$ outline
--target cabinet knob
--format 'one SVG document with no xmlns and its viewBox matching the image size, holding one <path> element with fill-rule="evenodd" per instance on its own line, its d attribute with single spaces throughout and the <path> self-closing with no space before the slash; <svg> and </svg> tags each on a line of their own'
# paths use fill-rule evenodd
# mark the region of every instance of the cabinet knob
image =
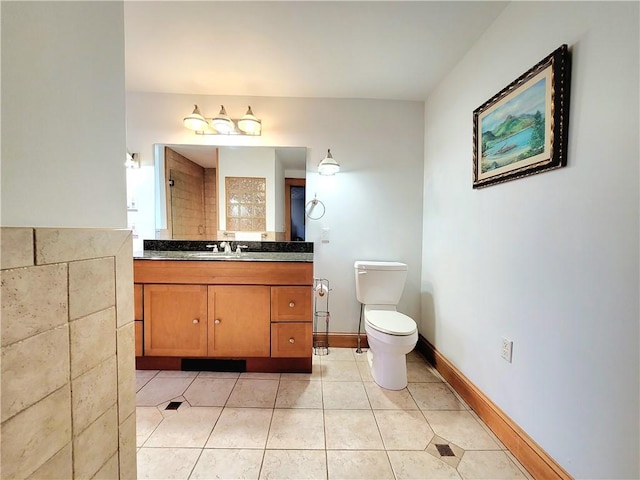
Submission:
<svg viewBox="0 0 640 480">
<path fill-rule="evenodd" d="M 289 303 L 289 307 L 293 308 L 295 306 L 295 302 L 293 301 L 292 301 Z"/>
<path fill-rule="evenodd" d="M 221 323 L 220 319 L 215 319 L 214 322 L 214 324 L 219 324 Z"/>
<path fill-rule="evenodd" d="M 291 343 L 291 344 L 295 343 L 295 341 L 293 337 L 289 339 L 289 343 Z"/>
<path fill-rule="evenodd" d="M 193 319 L 192 322 L 193 324 L 197 324 L 199 323 L 199 319 Z"/>
</svg>

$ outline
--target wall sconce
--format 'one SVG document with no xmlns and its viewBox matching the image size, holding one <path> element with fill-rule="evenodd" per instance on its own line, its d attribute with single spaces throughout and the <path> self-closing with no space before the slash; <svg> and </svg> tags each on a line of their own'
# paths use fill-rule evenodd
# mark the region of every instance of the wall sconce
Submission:
<svg viewBox="0 0 640 480">
<path fill-rule="evenodd" d="M 205 135 L 215 135 L 219 134 L 226 135 L 246 135 L 257 136 L 261 135 L 261 120 L 257 119 L 249 106 L 246 114 L 239 119 L 233 119 L 228 116 L 223 105 L 217 115 L 211 118 L 207 118 L 203 116 L 198 106 L 194 105 L 194 109 L 192 113 L 183 119 L 183 123 L 186 128 L 193 130 L 196 134 Z"/>
<path fill-rule="evenodd" d="M 126 156 L 125 167 L 128 168 L 140 168 L 140 163 L 139 154 L 137 153 L 131 153 L 127 152 Z"/>
<path fill-rule="evenodd" d="M 340 170 L 340 166 L 333 158 L 329 148 L 326 157 L 319 163 L 318 168 L 318 174 L 327 176 L 334 175 Z"/>
</svg>

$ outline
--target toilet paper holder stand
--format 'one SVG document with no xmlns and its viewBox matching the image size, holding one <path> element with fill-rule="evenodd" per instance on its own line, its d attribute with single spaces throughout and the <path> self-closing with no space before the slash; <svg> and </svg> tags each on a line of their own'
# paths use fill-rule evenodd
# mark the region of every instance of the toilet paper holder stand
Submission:
<svg viewBox="0 0 640 480">
<path fill-rule="evenodd" d="M 329 306 L 329 293 L 331 290 L 329 280 L 324 278 L 314 278 L 313 292 L 314 300 L 313 337 L 313 351 L 315 355 L 329 355 L 329 344 L 328 337 L 330 317 Z"/>
</svg>

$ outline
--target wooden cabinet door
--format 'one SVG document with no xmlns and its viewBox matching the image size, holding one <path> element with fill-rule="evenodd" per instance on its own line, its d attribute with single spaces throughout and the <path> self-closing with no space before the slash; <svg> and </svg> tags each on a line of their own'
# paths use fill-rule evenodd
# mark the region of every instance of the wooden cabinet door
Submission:
<svg viewBox="0 0 640 480">
<path fill-rule="evenodd" d="M 207 356 L 207 287 L 203 285 L 144 285 L 144 355 L 149 356 Z"/>
<path fill-rule="evenodd" d="M 208 355 L 214 357 L 270 357 L 270 286 L 208 286 L 208 312 L 209 320 Z"/>
<path fill-rule="evenodd" d="M 134 284 L 134 319 L 139 321 L 143 320 L 143 284 Z"/>
<path fill-rule="evenodd" d="M 136 320 L 134 323 L 135 328 L 134 332 L 135 346 L 135 357 L 143 356 L 144 351 L 143 346 L 143 321 Z"/>
</svg>

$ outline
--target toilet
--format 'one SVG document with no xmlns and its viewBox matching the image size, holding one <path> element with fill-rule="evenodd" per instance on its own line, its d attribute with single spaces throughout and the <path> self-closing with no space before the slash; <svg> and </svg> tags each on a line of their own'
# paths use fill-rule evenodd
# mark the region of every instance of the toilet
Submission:
<svg viewBox="0 0 640 480">
<path fill-rule="evenodd" d="M 354 264 L 355 272 L 356 294 L 358 300 L 363 306 L 364 325 L 369 346 L 368 359 L 373 379 L 379 386 L 391 390 L 400 390 L 407 387 L 406 354 L 413 350 L 418 340 L 417 325 L 413 319 L 397 311 L 396 306 L 402 294 L 407 274 L 407 265 L 399 262 L 357 261 Z"/>
</svg>

